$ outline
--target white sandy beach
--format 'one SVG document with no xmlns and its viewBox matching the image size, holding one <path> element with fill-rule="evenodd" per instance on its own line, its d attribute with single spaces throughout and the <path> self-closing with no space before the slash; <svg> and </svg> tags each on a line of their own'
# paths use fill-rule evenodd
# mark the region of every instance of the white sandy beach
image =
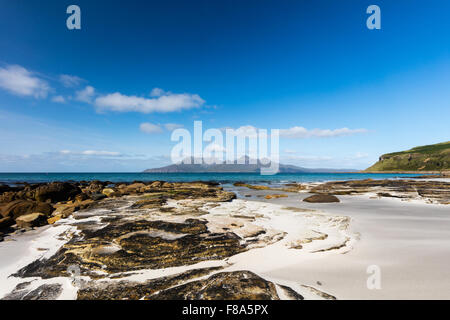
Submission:
<svg viewBox="0 0 450 320">
<path fill-rule="evenodd" d="M 326 257 L 315 255 L 306 255 L 294 263 L 280 264 L 281 256 L 275 256 L 265 261 L 272 261 L 271 266 L 261 267 L 262 275 L 267 277 L 308 284 L 335 296 L 339 299 L 450 299 L 450 270 L 448 266 L 450 262 L 450 209 L 448 205 L 426 204 L 421 201 L 404 201 L 392 198 L 383 198 L 371 199 L 369 195 L 355 196 L 339 196 L 341 203 L 321 204 L 313 204 L 298 201 L 306 195 L 289 195 L 289 197 L 269 201 L 273 203 L 320 210 L 331 215 L 347 216 L 351 218 L 350 229 L 360 235 L 358 241 L 354 242 L 353 249 L 343 254 L 339 253 L 327 254 Z M 378 265 L 381 270 L 381 290 L 368 290 L 366 282 L 370 275 L 366 272 L 369 265 Z M 322 286 L 316 285 L 318 280 Z"/>
</svg>

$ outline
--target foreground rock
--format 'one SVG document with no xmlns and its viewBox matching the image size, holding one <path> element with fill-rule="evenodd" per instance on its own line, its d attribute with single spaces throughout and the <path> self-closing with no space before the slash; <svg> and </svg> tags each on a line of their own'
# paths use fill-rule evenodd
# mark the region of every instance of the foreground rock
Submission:
<svg viewBox="0 0 450 320">
<path fill-rule="evenodd" d="M 316 194 L 318 195 L 313 195 L 304 199 L 303 201 L 305 202 L 314 203 L 336 203 L 341 201 L 334 195 L 322 194 Z"/>
<path fill-rule="evenodd" d="M 268 300 L 280 300 L 275 285 L 271 282 L 267 281 L 255 274 L 249 271 L 237 271 L 235 272 L 226 272 L 218 273 L 204 280 L 193 281 L 180 286 L 161 291 L 148 297 L 150 299 L 176 300 Z"/>
<path fill-rule="evenodd" d="M 303 185 L 299 183 L 288 183 L 286 184 L 282 187 L 273 187 L 265 185 L 253 185 L 243 182 L 235 182 L 233 185 L 237 187 L 245 187 L 254 190 L 270 190 L 275 191 L 290 192 L 297 193 L 302 190 L 306 190 L 306 186 Z"/>
<path fill-rule="evenodd" d="M 18 283 L 15 288 L 11 287 L 4 299 L 55 299 L 59 298 L 98 299 L 302 299 L 303 290 L 296 284 L 292 284 L 298 292 L 289 287 L 265 279 L 249 270 L 256 270 L 251 265 L 242 270 L 235 270 L 235 260 L 246 255 L 248 250 L 265 247 L 280 242 L 280 249 L 310 252 L 323 252 L 329 250 L 349 251 L 349 235 L 345 232 L 348 222 L 341 217 L 329 217 L 314 214 L 311 210 L 305 215 L 274 204 L 250 202 L 239 200 L 229 202 L 235 198 L 235 193 L 224 191 L 219 185 L 207 183 L 169 183 L 157 181 L 150 183 L 113 184 L 104 182 L 80 183 L 81 192 L 72 199 L 55 203 L 47 202 L 54 210 L 51 217 L 39 215 L 23 215 L 18 219 L 9 218 L 6 224 L 23 220 L 19 225 L 23 228 L 30 228 L 45 223 L 54 224 L 41 232 L 34 232 L 37 236 L 42 235 L 44 242 L 37 244 L 33 252 L 36 260 L 11 272 L 8 278 Z M 272 226 L 269 221 L 291 215 L 295 217 L 295 224 L 299 229 L 293 234 Z M 323 224 L 330 235 L 313 231 Z M 57 244 L 48 243 L 47 234 L 52 234 Z M 97 201 L 92 198 L 101 192 L 103 199 Z M 70 214 L 71 219 L 63 219 Z"/>
<path fill-rule="evenodd" d="M 189 219 L 182 223 L 173 223 L 162 221 L 148 221 L 142 220 L 125 223 L 121 221 L 111 223 L 106 227 L 96 231 L 86 230 L 81 230 L 80 237 L 75 238 L 61 248 L 54 256 L 47 260 L 34 263 L 19 271 L 20 277 L 37 277 L 48 278 L 68 275 L 67 270 L 72 265 L 77 265 L 80 269 L 82 275 L 98 276 L 97 272 L 115 273 L 143 269 L 157 269 L 191 264 L 214 259 L 222 259 L 246 250 L 245 246 L 240 244 L 240 239 L 235 233 L 209 233 L 205 221 Z"/>
<path fill-rule="evenodd" d="M 4 205 L 0 208 L 2 216 L 5 217 L 11 217 L 15 219 L 23 215 L 30 214 L 30 213 L 39 212 L 44 214 L 49 215 L 53 212 L 54 208 L 50 204 L 46 203 L 26 200 L 15 200 L 11 202 Z"/>
<path fill-rule="evenodd" d="M 35 198 L 37 201 L 44 202 L 48 201 L 55 203 L 61 201 L 65 201 L 70 200 L 75 198 L 75 196 L 81 193 L 81 189 L 76 185 L 70 183 L 64 182 L 53 182 L 55 183 L 50 183 L 46 185 L 42 185 L 35 190 Z"/>
<path fill-rule="evenodd" d="M 234 193 L 224 191 L 216 183 L 204 182 L 180 183 L 171 183 L 160 181 L 138 182 L 113 184 L 109 182 L 96 181 L 82 182 L 54 182 L 46 184 L 25 184 L 14 187 L 0 185 L 0 232 L 9 233 L 18 228 L 27 228 L 31 226 L 39 226 L 47 223 L 52 224 L 62 218 L 66 218 L 76 212 L 99 206 L 105 200 L 109 198 L 119 198 L 124 196 L 149 194 L 149 199 L 144 199 L 141 204 L 137 204 L 136 208 L 147 209 L 151 207 L 157 208 L 166 203 L 167 199 L 193 199 L 201 197 L 210 199 L 214 201 L 229 201 L 235 198 Z M 39 223 L 27 223 L 23 219 L 17 222 L 19 217 L 34 213 L 42 213 L 47 219 L 39 218 Z"/>
<path fill-rule="evenodd" d="M 41 226 L 47 224 L 47 217 L 45 214 L 39 213 L 31 213 L 33 214 L 23 215 L 16 219 L 17 226 L 21 228 L 29 228 Z"/>
</svg>

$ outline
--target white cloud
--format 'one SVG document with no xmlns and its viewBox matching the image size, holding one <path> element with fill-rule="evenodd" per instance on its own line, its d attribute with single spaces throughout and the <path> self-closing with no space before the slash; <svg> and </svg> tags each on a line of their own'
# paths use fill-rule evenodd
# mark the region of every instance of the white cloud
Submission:
<svg viewBox="0 0 450 320">
<path fill-rule="evenodd" d="M 63 150 L 59 153 L 66 155 L 76 155 L 95 156 L 121 156 L 121 153 L 117 152 L 106 151 L 90 150 L 83 151 L 79 152 L 75 152 L 68 150 Z"/>
<path fill-rule="evenodd" d="M 84 81 L 82 78 L 75 76 L 71 75 L 62 74 L 59 78 L 62 84 L 66 87 L 74 87 L 80 85 L 80 83 Z"/>
<path fill-rule="evenodd" d="M 76 92 L 75 100 L 76 98 L 76 100 L 88 103 L 91 103 L 93 98 L 95 94 L 95 89 L 91 86 L 86 86 L 83 90 L 79 91 Z"/>
<path fill-rule="evenodd" d="M 165 92 L 163 89 L 158 88 L 154 88 L 154 90 L 153 88 L 150 94 L 151 97 L 158 97 L 166 93 Z"/>
<path fill-rule="evenodd" d="M 150 123 L 146 122 L 148 123 L 141 123 L 140 125 L 140 129 L 142 132 L 151 134 L 152 133 L 160 133 L 163 131 L 160 125 L 158 125 Z"/>
<path fill-rule="evenodd" d="M 0 68 L 0 87 L 14 94 L 21 96 L 32 96 L 36 98 L 46 98 L 50 88 L 47 82 L 37 77 L 32 73 L 26 69 L 18 65 L 10 65 L 5 68 Z"/>
<path fill-rule="evenodd" d="M 317 138 L 337 137 L 342 136 L 347 136 L 361 133 L 365 133 L 368 131 L 365 129 L 353 129 L 343 128 L 331 130 L 332 129 L 315 129 L 309 130 L 303 127 L 296 126 L 288 129 L 279 129 L 279 133 L 280 137 L 289 138 L 295 138 L 299 139 L 316 137 Z M 251 125 L 246 125 L 235 129 L 229 127 L 221 128 L 225 133 L 226 129 L 230 129 L 234 130 L 234 134 L 239 136 L 251 138 L 264 137 L 268 137 L 271 133 L 271 129 L 267 129 L 267 134 L 266 136 L 262 130 Z"/>
<path fill-rule="evenodd" d="M 51 100 L 52 102 L 59 103 L 65 103 L 66 101 L 64 97 L 59 95 L 60 96 L 54 96 Z"/>
<path fill-rule="evenodd" d="M 181 128 L 184 126 L 180 124 L 170 123 L 166 123 L 168 124 L 164 124 L 164 126 L 167 130 L 172 131 L 176 129 Z"/>
<path fill-rule="evenodd" d="M 82 152 L 83 155 L 103 156 L 118 156 L 121 154 L 118 152 L 103 151 L 91 150 L 87 150 Z"/>
<path fill-rule="evenodd" d="M 294 150 L 290 149 L 286 149 L 285 148 L 284 153 L 289 154 L 294 154 L 297 152 Z"/>
<path fill-rule="evenodd" d="M 172 112 L 181 110 L 201 107 L 205 102 L 198 94 L 168 94 L 150 99 L 136 96 L 128 96 L 118 92 L 98 97 L 97 97 L 94 104 L 101 110 L 109 110 L 121 112 L 139 112 L 143 113 L 162 112 Z"/>
<path fill-rule="evenodd" d="M 280 129 L 280 136 L 288 138 L 299 138 L 299 139 L 303 138 L 320 137 L 318 138 L 327 137 L 332 137 L 345 136 L 367 132 L 367 129 L 353 129 L 343 128 L 331 130 L 332 129 L 315 129 L 309 130 L 303 127 L 296 126 L 288 129 Z"/>
</svg>

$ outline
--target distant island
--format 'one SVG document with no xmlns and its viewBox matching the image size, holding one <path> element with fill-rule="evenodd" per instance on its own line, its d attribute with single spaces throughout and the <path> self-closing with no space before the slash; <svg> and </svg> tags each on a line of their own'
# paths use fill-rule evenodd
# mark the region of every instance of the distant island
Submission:
<svg viewBox="0 0 450 320">
<path fill-rule="evenodd" d="M 253 164 L 250 163 L 250 159 L 247 155 L 243 161 L 245 163 L 239 163 L 235 161 L 231 164 L 223 162 L 214 164 L 208 164 L 204 161 L 200 164 L 195 164 L 193 160 L 189 163 L 179 163 L 157 168 L 148 169 L 143 172 L 148 173 L 259 173 L 261 168 L 266 167 L 268 165 L 262 164 L 260 160 Z M 356 172 L 359 170 L 347 169 L 306 168 L 293 165 L 279 164 L 279 173 L 333 173 Z"/>
<path fill-rule="evenodd" d="M 446 142 L 430 145 L 416 147 L 409 150 L 385 154 L 380 157 L 378 162 L 364 171 L 367 172 L 439 172 L 450 171 L 450 141 Z"/>
</svg>

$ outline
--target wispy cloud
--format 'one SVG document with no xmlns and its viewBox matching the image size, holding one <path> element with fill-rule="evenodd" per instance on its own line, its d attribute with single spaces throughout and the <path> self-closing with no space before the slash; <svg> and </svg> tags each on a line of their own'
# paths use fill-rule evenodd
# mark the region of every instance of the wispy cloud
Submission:
<svg viewBox="0 0 450 320">
<path fill-rule="evenodd" d="M 66 87 L 75 87 L 80 85 L 84 80 L 81 78 L 77 76 L 71 75 L 62 74 L 59 78 L 60 82 Z"/>
<path fill-rule="evenodd" d="M 145 133 L 151 134 L 155 133 L 159 133 L 163 132 L 163 130 L 161 126 L 159 125 L 146 122 L 147 123 L 141 123 L 140 126 L 140 130 Z"/>
<path fill-rule="evenodd" d="M 184 125 L 173 123 L 159 124 L 155 124 L 146 122 L 140 124 L 140 131 L 150 134 L 157 133 L 161 133 L 165 130 L 164 129 L 168 131 L 172 131 L 176 129 L 184 127 L 182 126 Z"/>
<path fill-rule="evenodd" d="M 291 128 L 285 129 L 279 129 L 280 137 L 289 138 L 299 139 L 312 138 L 324 138 L 333 137 L 348 136 L 356 134 L 364 133 L 369 132 L 365 129 L 351 129 L 347 128 L 331 129 L 312 129 L 310 130 L 303 127 L 296 126 Z M 246 125 L 238 128 L 234 130 L 235 134 L 242 136 L 248 137 L 252 138 L 252 137 L 256 138 L 258 133 L 259 129 L 251 125 Z M 233 129 L 226 126 L 226 128 L 222 128 L 223 132 L 227 129 Z M 268 129 L 266 134 L 270 134 L 270 129 Z"/>
<path fill-rule="evenodd" d="M 20 171 L 29 172 L 128 172 L 134 172 L 141 171 L 148 168 L 161 166 L 170 164 L 170 157 L 166 156 L 154 156 L 138 154 L 126 154 L 117 152 L 105 151 L 97 151 L 89 150 L 77 152 L 75 151 L 64 150 L 59 152 L 46 152 L 37 154 L 19 155 L 10 155 L 0 154 L 0 172 L 16 172 Z"/>
<path fill-rule="evenodd" d="M 139 112 L 144 113 L 161 112 L 161 113 L 178 111 L 187 109 L 198 108 L 202 106 L 205 102 L 199 95 L 186 93 L 180 94 L 167 93 L 167 94 L 152 98 L 147 98 L 135 96 L 129 96 L 117 92 L 110 94 L 100 96 L 95 99 L 95 104 L 100 111 L 109 110 L 119 112 Z"/>
<path fill-rule="evenodd" d="M 346 136 L 363 133 L 365 133 L 368 131 L 365 129 L 351 129 L 347 128 L 331 129 L 313 129 L 309 130 L 303 127 L 296 126 L 288 129 L 280 129 L 280 136 L 287 138 L 295 138 L 299 139 L 306 138 L 313 138 L 311 137 L 322 138 L 333 137 Z"/>
<path fill-rule="evenodd" d="M 65 103 L 66 101 L 64 97 L 60 95 L 52 97 L 51 101 L 57 103 Z"/>
<path fill-rule="evenodd" d="M 0 88 L 2 88 L 13 94 L 21 96 L 31 96 L 35 98 L 43 98 L 47 97 L 48 93 L 51 89 L 47 82 L 43 80 L 31 72 L 21 66 L 17 65 L 10 65 L 4 68 L 0 68 Z"/>
<path fill-rule="evenodd" d="M 68 150 L 62 150 L 61 149 L 60 154 L 67 155 L 76 155 L 95 156 L 110 156 L 115 157 L 123 155 L 119 152 L 106 151 L 92 150 L 87 150 L 79 152 L 72 151 Z"/>
<path fill-rule="evenodd" d="M 163 89 L 159 88 L 155 88 L 150 92 L 150 96 L 153 97 L 158 97 L 166 93 L 165 92 Z"/>
<path fill-rule="evenodd" d="M 76 92 L 75 99 L 78 101 L 89 103 L 92 103 L 92 100 L 95 94 L 95 89 L 91 86 L 86 86 L 84 89 Z"/>
<path fill-rule="evenodd" d="M 176 129 L 184 127 L 182 126 L 184 125 L 173 123 L 166 123 L 168 124 L 164 124 L 164 126 L 168 131 L 172 131 Z"/>
<path fill-rule="evenodd" d="M 68 96 L 65 98 L 61 95 L 57 95 L 52 98 L 53 102 L 62 103 L 72 99 L 94 105 L 98 111 L 132 112 L 149 113 L 158 112 L 162 113 L 178 111 L 202 107 L 206 102 L 197 94 L 184 93 L 178 94 L 158 88 L 151 89 L 150 98 L 142 96 L 128 95 L 118 92 L 107 94 L 98 94 L 93 86 L 86 86 L 84 89 L 75 91 L 74 96 Z M 32 96 L 36 98 L 46 98 L 48 94 L 52 89 L 47 82 L 23 67 L 18 65 L 9 65 L 3 68 L 0 67 L 0 88 L 6 90 L 11 93 L 21 96 Z M 61 74 L 58 79 L 65 87 L 70 88 L 76 87 L 86 80 L 77 76 L 65 74 Z M 169 124 L 166 129 L 170 130 L 178 126 Z"/>
</svg>

